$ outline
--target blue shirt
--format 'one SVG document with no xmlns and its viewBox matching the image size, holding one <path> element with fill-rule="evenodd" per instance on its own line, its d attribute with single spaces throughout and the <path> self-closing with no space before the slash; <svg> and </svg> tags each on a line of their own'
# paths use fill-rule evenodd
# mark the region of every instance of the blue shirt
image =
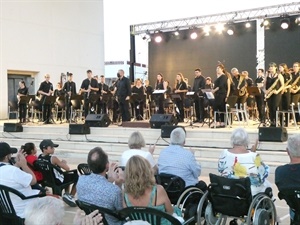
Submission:
<svg viewBox="0 0 300 225">
<path fill-rule="evenodd" d="M 164 173 L 176 175 L 182 178 L 185 182 L 186 187 L 189 186 L 193 186 L 198 183 L 198 178 L 201 173 L 201 165 L 197 162 L 195 157 L 191 151 L 185 149 L 181 146 L 177 145 L 171 145 L 166 148 L 162 150 L 159 156 L 158 161 L 158 165 L 159 173 Z"/>
<path fill-rule="evenodd" d="M 78 199 L 82 201 L 102 207 L 104 207 L 113 210 L 119 210 L 123 208 L 122 201 L 122 194 L 121 190 L 118 186 L 111 183 L 103 176 L 92 173 L 89 175 L 80 175 L 77 185 L 77 191 Z M 122 223 L 113 217 L 105 214 L 106 221 L 107 219 L 108 224 L 121 225 Z"/>
</svg>

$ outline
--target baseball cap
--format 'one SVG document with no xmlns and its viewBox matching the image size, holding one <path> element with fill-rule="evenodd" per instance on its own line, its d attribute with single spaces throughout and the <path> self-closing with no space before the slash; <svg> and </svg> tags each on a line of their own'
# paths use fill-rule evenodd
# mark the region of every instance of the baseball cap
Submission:
<svg viewBox="0 0 300 225">
<path fill-rule="evenodd" d="M 17 151 L 17 148 L 11 148 L 9 144 L 5 142 L 0 142 L 0 156 L 1 158 L 5 157 L 5 156 L 10 154 L 17 153 L 18 149 Z"/>
<path fill-rule="evenodd" d="M 51 147 L 58 147 L 59 145 L 52 142 L 53 141 L 49 139 L 46 139 L 42 140 L 39 146 L 42 151 L 43 149 L 48 147 L 50 146 Z"/>
</svg>

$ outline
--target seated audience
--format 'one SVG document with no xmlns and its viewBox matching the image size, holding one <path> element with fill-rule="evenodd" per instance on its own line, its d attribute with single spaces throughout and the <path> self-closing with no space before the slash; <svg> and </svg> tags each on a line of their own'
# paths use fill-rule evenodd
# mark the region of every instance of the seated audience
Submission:
<svg viewBox="0 0 300 225">
<path fill-rule="evenodd" d="M 124 180 L 123 176 L 123 172 L 120 168 L 116 169 L 117 165 L 112 163 L 110 166 L 107 155 L 100 147 L 96 147 L 89 152 L 87 161 L 88 165 L 92 172 L 90 175 L 80 175 L 77 185 L 77 189 L 78 199 L 85 202 L 109 209 L 114 210 L 122 210 L 122 195 L 121 186 Z M 108 224 L 112 224 L 117 225 L 122 224 L 122 222 L 111 216 L 105 214 L 105 218 L 107 219 Z M 106 179 L 106 174 L 108 171 L 108 179 Z M 111 183 L 115 181 L 115 184 Z"/>
<path fill-rule="evenodd" d="M 132 156 L 137 155 L 141 156 L 149 161 L 149 162 L 155 173 L 157 172 L 157 166 L 152 154 L 153 154 L 155 147 L 156 146 L 150 146 L 148 151 L 141 150 L 143 146 L 144 148 L 145 146 L 145 141 L 142 135 L 139 131 L 134 131 L 129 138 L 128 142 L 129 150 L 124 151 L 122 154 L 120 161 L 120 166 L 126 166 L 127 162 Z"/>
<path fill-rule="evenodd" d="M 278 188 L 279 192 L 285 189 L 295 189 L 299 190 L 300 188 L 300 134 L 296 134 L 288 138 L 287 147 L 287 153 L 290 159 L 290 161 L 288 164 L 280 166 L 275 170 L 275 183 Z M 294 217 L 295 213 L 291 210 L 290 209 L 290 213 L 291 223 L 294 219 Z"/>
<path fill-rule="evenodd" d="M 160 185 L 156 185 L 154 175 L 150 165 L 147 160 L 140 156 L 132 156 L 128 161 L 126 165 L 125 172 L 124 197 L 123 202 L 124 207 L 138 206 L 155 208 L 164 212 L 166 212 L 172 215 L 174 211 L 165 189 Z M 170 223 L 167 221 L 164 221 L 160 224 L 166 225 Z"/>
<path fill-rule="evenodd" d="M 163 173 L 176 175 L 182 178 L 185 182 L 186 187 L 189 186 L 194 186 L 199 184 L 198 179 L 201 173 L 201 168 L 200 164 L 196 160 L 196 159 L 192 150 L 185 149 L 184 147 L 186 136 L 185 131 L 179 127 L 174 129 L 171 133 L 170 138 L 170 145 L 166 148 L 162 150 L 159 156 L 158 161 L 158 167 L 159 173 Z M 207 189 L 202 185 L 206 186 L 207 185 L 201 183 L 199 186 L 200 189 Z"/>
<path fill-rule="evenodd" d="M 54 197 L 46 196 L 46 197 L 35 199 L 26 206 L 25 213 L 25 225 L 40 225 L 44 224 L 51 225 L 59 225 L 63 224 L 63 220 L 65 213 L 63 202 L 59 199 Z M 98 212 L 98 210 L 96 210 L 90 214 L 85 216 L 81 215 L 81 210 L 78 210 L 74 218 L 73 225 L 103 225 L 103 223 L 99 223 L 102 221 L 102 216 Z"/>
<path fill-rule="evenodd" d="M 34 143 L 26 143 L 26 144 L 21 146 L 21 149 L 26 153 L 26 157 L 25 157 L 28 164 L 30 168 L 33 172 L 36 178 L 37 182 L 38 183 L 42 181 L 43 180 L 43 176 L 41 172 L 34 169 L 34 165 L 33 164 L 38 158 L 36 155 L 37 151 L 36 147 Z M 38 184 L 36 184 L 32 185 L 32 188 L 35 189 L 43 191 L 45 191 L 45 189 Z"/>
<path fill-rule="evenodd" d="M 231 142 L 232 148 L 223 150 L 219 158 L 218 165 L 218 170 L 221 175 L 230 178 L 241 178 L 250 177 L 251 185 L 251 192 L 253 196 L 261 192 L 265 192 L 271 196 L 271 184 L 266 179 L 269 174 L 269 168 L 262 160 L 259 154 L 254 151 L 256 151 L 257 143 L 253 146 L 251 150 L 248 150 L 247 147 L 250 143 L 249 139 L 248 134 L 245 129 L 241 128 L 236 128 L 232 133 L 231 138 Z"/>
<path fill-rule="evenodd" d="M 10 187 L 18 191 L 26 196 L 30 196 L 38 194 L 40 190 L 34 190 L 30 187 L 36 183 L 36 179 L 34 174 L 30 168 L 28 167 L 27 162 L 24 156 L 23 151 L 20 150 L 16 156 L 14 165 L 11 165 L 9 162 L 11 159 L 12 154 L 17 152 L 17 148 L 12 148 L 5 142 L 0 142 L 0 184 Z M 21 218 L 24 218 L 24 212 L 25 206 L 34 199 L 23 200 L 18 197 L 14 195 L 11 195 L 11 200 L 17 215 Z"/>
<path fill-rule="evenodd" d="M 66 171 L 70 171 L 70 168 L 65 160 L 60 160 L 57 156 L 53 156 L 55 148 L 59 146 L 58 144 L 54 144 L 50 139 L 44 139 L 40 144 L 40 148 L 42 152 L 43 153 L 39 155 L 38 160 L 42 160 L 51 163 L 56 166 Z M 57 179 L 56 180 L 57 184 L 66 183 L 71 181 L 75 181 L 72 187 L 71 192 L 69 192 L 69 187 L 66 187 L 65 192 L 63 195 L 63 199 L 68 205 L 72 207 L 76 207 L 77 206 L 74 199 L 74 195 L 76 194 L 76 184 L 78 180 L 78 175 L 77 173 L 75 174 L 64 174 L 63 176 L 55 174 Z"/>
</svg>

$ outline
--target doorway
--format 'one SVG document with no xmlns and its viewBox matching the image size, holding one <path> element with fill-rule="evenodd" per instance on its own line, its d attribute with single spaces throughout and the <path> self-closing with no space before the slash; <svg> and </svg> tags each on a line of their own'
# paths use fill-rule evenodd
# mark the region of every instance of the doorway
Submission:
<svg viewBox="0 0 300 225">
<path fill-rule="evenodd" d="M 34 86 L 35 88 L 34 82 L 34 78 L 30 77 L 32 76 L 17 74 L 9 74 L 8 77 L 8 101 L 15 102 L 17 102 L 17 94 L 19 87 L 19 82 L 23 80 L 24 80 L 27 88 L 28 88 L 29 94 L 35 94 Z"/>
</svg>

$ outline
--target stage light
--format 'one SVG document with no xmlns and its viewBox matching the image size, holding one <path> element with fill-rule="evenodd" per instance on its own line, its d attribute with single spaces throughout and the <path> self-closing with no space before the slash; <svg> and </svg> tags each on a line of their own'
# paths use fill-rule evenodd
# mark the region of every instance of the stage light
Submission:
<svg viewBox="0 0 300 225">
<path fill-rule="evenodd" d="M 209 36 L 209 33 L 211 29 L 210 30 L 210 26 L 206 25 L 205 27 L 204 25 L 203 31 L 205 36 Z"/>
<path fill-rule="evenodd" d="M 145 34 L 142 38 L 144 40 L 148 42 L 151 42 L 151 38 L 149 34 Z"/>
<path fill-rule="evenodd" d="M 282 29 L 288 29 L 290 22 L 289 18 L 285 18 L 281 20 L 281 25 L 280 25 Z"/>
<path fill-rule="evenodd" d="M 296 23 L 299 27 L 300 26 L 300 16 L 295 19 L 295 25 Z"/>
<path fill-rule="evenodd" d="M 179 31 L 177 29 L 174 33 L 175 36 L 179 36 Z"/>
<path fill-rule="evenodd" d="M 251 23 L 249 22 L 248 21 L 245 25 L 246 28 L 250 28 L 251 27 Z"/>
<path fill-rule="evenodd" d="M 224 24 L 220 24 L 220 23 L 216 25 L 216 31 L 220 34 L 223 32 L 224 28 Z"/>
<path fill-rule="evenodd" d="M 265 19 L 260 25 L 262 27 L 268 27 L 270 24 L 269 20 Z"/>
<path fill-rule="evenodd" d="M 196 32 L 194 30 L 190 35 L 191 40 L 192 39 L 196 39 L 198 36 Z"/>
<path fill-rule="evenodd" d="M 162 40 L 162 36 L 161 35 L 157 35 L 154 40 L 156 41 L 154 42 L 160 43 Z"/>
<path fill-rule="evenodd" d="M 227 34 L 229 35 L 233 35 L 234 33 L 234 27 L 233 26 L 229 26 L 227 30 Z"/>
</svg>

